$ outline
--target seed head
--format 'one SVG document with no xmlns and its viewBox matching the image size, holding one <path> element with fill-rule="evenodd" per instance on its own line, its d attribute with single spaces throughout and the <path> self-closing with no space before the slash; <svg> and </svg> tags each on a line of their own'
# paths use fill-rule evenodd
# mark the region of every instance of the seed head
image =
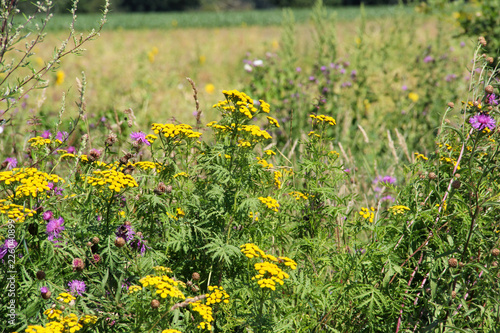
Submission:
<svg viewBox="0 0 500 333">
<path fill-rule="evenodd" d="M 86 245 L 89 247 L 92 247 L 93 245 L 93 243 L 89 241 L 89 243 L 88 241 Z"/>
<path fill-rule="evenodd" d="M 428 175 L 428 177 L 430 180 L 434 180 L 438 177 L 437 176 L 434 172 L 430 172 Z"/>
<path fill-rule="evenodd" d="M 500 249 L 496 248 L 495 248 L 491 250 L 491 254 L 496 257 L 497 256 L 499 256 L 500 254 Z"/>
<path fill-rule="evenodd" d="M 87 157 L 90 162 L 92 162 L 96 161 L 100 158 L 101 154 L 101 152 L 100 151 L 96 149 L 92 149 L 89 153 Z"/>
<path fill-rule="evenodd" d="M 125 239 L 122 237 L 117 237 L 115 241 L 115 246 L 117 246 L 119 248 L 123 247 L 126 243 Z"/>
<path fill-rule="evenodd" d="M 449 102 L 447 105 L 451 108 L 454 108 L 454 103 L 453 102 Z"/>
<path fill-rule="evenodd" d="M 455 268 L 458 267 L 458 260 L 455 258 L 450 258 L 448 261 L 449 267 Z"/>
<path fill-rule="evenodd" d="M 40 280 L 41 280 L 45 279 L 46 275 L 44 271 L 41 270 L 37 272 L 36 275 L 37 279 Z"/>
<path fill-rule="evenodd" d="M 192 279 L 195 281 L 201 280 L 200 279 L 200 274 L 196 272 L 195 271 L 192 275 Z"/>
<path fill-rule="evenodd" d="M 492 57 L 487 57 L 486 60 L 489 64 L 493 64 L 494 62 L 494 58 Z"/>
<path fill-rule="evenodd" d="M 96 236 L 92 238 L 92 243 L 94 244 L 98 244 L 100 240 L 97 236 Z"/>
<path fill-rule="evenodd" d="M 451 188 L 458 189 L 461 187 L 461 183 L 460 180 L 454 180 L 451 185 L 453 187 Z"/>
<path fill-rule="evenodd" d="M 494 91 L 494 89 L 492 85 L 487 85 L 485 88 L 485 92 L 488 94 L 492 94 Z"/>
<path fill-rule="evenodd" d="M 454 289 L 451 294 L 451 296 L 453 299 L 456 298 L 457 293 L 456 292 Z"/>
<path fill-rule="evenodd" d="M 156 309 L 160 306 L 160 302 L 157 300 L 155 299 L 151 301 L 151 308 Z"/>
</svg>

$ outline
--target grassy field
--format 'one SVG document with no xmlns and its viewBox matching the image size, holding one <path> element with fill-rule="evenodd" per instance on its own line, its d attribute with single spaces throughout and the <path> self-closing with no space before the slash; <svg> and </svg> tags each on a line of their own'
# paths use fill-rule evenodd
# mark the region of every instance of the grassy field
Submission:
<svg viewBox="0 0 500 333">
<path fill-rule="evenodd" d="M 105 30 L 114 30 L 123 29 L 127 30 L 144 29 L 163 29 L 200 28 L 212 28 L 254 26 L 278 26 L 282 23 L 283 17 L 281 9 L 271 9 L 255 11 L 257 10 L 222 12 L 171 12 L 165 13 L 110 13 Z M 385 19 L 395 15 L 412 14 L 413 7 L 381 6 L 367 6 L 366 11 L 367 19 Z M 360 17 L 360 7 L 334 7 L 327 9 L 329 13 L 334 14 L 339 21 L 351 21 Z M 100 19 L 99 14 L 80 14 L 76 26 L 77 30 L 91 30 Z M 70 15 L 56 15 L 51 21 L 48 27 L 49 30 L 65 30 L 72 19 Z M 309 20 L 311 9 L 293 9 L 292 11 L 297 23 L 304 23 Z"/>
</svg>

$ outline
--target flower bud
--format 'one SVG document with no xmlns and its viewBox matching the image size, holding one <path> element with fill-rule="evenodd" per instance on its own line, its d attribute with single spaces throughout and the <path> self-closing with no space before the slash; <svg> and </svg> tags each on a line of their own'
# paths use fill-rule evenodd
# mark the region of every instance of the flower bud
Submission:
<svg viewBox="0 0 500 333">
<path fill-rule="evenodd" d="M 79 271 L 83 271 L 84 267 L 85 269 L 85 264 L 83 260 L 79 258 L 75 258 L 73 261 L 73 270 Z"/>
<path fill-rule="evenodd" d="M 434 172 L 430 172 L 428 175 L 428 177 L 430 180 L 434 180 L 438 177 L 437 176 Z"/>
<path fill-rule="evenodd" d="M 447 105 L 449 106 L 447 107 L 454 108 L 454 103 L 453 102 L 449 102 Z"/>
<path fill-rule="evenodd" d="M 497 248 L 495 248 L 491 250 L 491 254 L 496 257 L 497 256 L 499 256 L 500 254 L 500 250 Z"/>
<path fill-rule="evenodd" d="M 159 308 L 160 304 L 161 303 L 157 300 L 155 299 L 151 301 L 151 308 L 155 309 Z"/>
<path fill-rule="evenodd" d="M 46 300 L 49 299 L 50 299 L 51 295 L 51 291 L 50 290 L 44 293 L 41 293 L 42 298 Z"/>
<path fill-rule="evenodd" d="M 458 260 L 455 258 L 450 258 L 448 261 L 449 267 L 455 268 L 458 267 Z"/>
<path fill-rule="evenodd" d="M 481 37 L 478 37 L 478 40 L 480 44 L 484 47 L 488 44 L 487 43 L 484 37 L 483 36 L 479 36 Z"/>
<path fill-rule="evenodd" d="M 457 293 L 455 293 L 457 292 L 453 290 L 451 294 L 451 296 L 453 299 L 456 298 Z"/>
<path fill-rule="evenodd" d="M 494 89 L 492 85 L 487 85 L 485 88 L 485 92 L 488 94 L 492 94 L 494 91 Z"/>
<path fill-rule="evenodd" d="M 158 195 L 161 195 L 165 193 L 167 189 L 167 186 L 162 182 L 161 181 L 155 189 L 154 188 L 154 193 Z"/>
<path fill-rule="evenodd" d="M 100 240 L 97 236 L 96 236 L 92 238 L 92 243 L 94 244 L 98 244 Z"/>
<path fill-rule="evenodd" d="M 111 132 L 112 133 L 109 133 L 105 141 L 105 145 L 109 147 L 110 146 L 112 146 L 117 140 L 117 135 Z"/>
<path fill-rule="evenodd" d="M 119 248 L 123 247 L 126 243 L 125 239 L 122 237 L 117 237 L 115 241 L 115 246 Z"/>
<path fill-rule="evenodd" d="M 45 279 L 46 275 L 44 271 L 41 270 L 37 272 L 36 275 L 37 279 L 40 280 L 41 280 Z"/>
<path fill-rule="evenodd" d="M 454 180 L 451 184 L 452 188 L 457 189 L 459 189 L 461 186 L 461 182 L 458 180 Z"/>
<path fill-rule="evenodd" d="M 200 274 L 196 272 L 195 271 L 192 275 L 192 279 L 195 281 L 201 280 L 200 279 Z"/>
</svg>

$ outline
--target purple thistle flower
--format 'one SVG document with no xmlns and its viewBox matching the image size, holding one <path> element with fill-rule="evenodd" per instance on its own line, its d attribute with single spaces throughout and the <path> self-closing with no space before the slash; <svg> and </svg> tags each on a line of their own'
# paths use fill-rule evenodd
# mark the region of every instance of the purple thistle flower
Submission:
<svg viewBox="0 0 500 333">
<path fill-rule="evenodd" d="M 392 185 L 396 183 L 396 178 L 389 176 L 378 176 L 373 180 L 373 184 L 375 184 L 380 183 L 384 185 L 386 184 L 390 184 Z"/>
<path fill-rule="evenodd" d="M 407 85 L 404 85 L 400 88 L 404 91 L 406 91 L 408 89 Z"/>
<path fill-rule="evenodd" d="M 462 41 L 460 44 L 460 45 L 462 48 L 465 47 L 466 43 L 465 45 L 465 42 Z"/>
<path fill-rule="evenodd" d="M 11 170 L 16 167 L 18 162 L 16 158 L 12 157 L 8 157 L 10 158 L 6 158 L 2 164 L 2 167 L 4 163 L 6 168 L 8 169 L 6 170 Z"/>
<path fill-rule="evenodd" d="M 106 119 L 107 120 L 105 116 L 102 116 L 100 120 L 100 121 L 104 123 L 105 121 L 106 123 Z"/>
<path fill-rule="evenodd" d="M 62 195 L 62 191 L 63 189 L 56 186 L 51 182 L 49 182 L 47 186 L 54 192 L 54 195 Z"/>
<path fill-rule="evenodd" d="M 321 66 L 320 70 L 323 72 L 327 70 L 327 67 L 325 66 Z"/>
<path fill-rule="evenodd" d="M 425 64 L 426 63 L 433 62 L 434 60 L 434 58 L 433 57 L 429 55 L 430 56 L 426 56 L 423 60 Z"/>
<path fill-rule="evenodd" d="M 65 227 L 61 225 L 64 223 L 64 219 L 61 217 L 57 218 L 59 219 L 54 219 L 50 220 L 46 227 L 46 232 L 48 235 L 48 239 L 54 243 L 58 242 L 56 241 L 58 240 L 54 241 L 54 238 L 58 239 L 60 234 L 64 229 L 65 231 Z"/>
<path fill-rule="evenodd" d="M 42 133 L 41 137 L 45 139 L 49 139 L 51 135 L 51 134 L 50 130 L 46 130 Z"/>
<path fill-rule="evenodd" d="M 86 286 L 84 282 L 79 280 L 72 280 L 72 281 L 68 283 L 69 288 L 71 289 L 67 290 L 72 294 L 74 295 L 77 294 L 80 296 L 85 292 Z"/>
<path fill-rule="evenodd" d="M 487 103 L 494 106 L 498 105 L 500 100 L 494 93 L 492 94 L 488 94 L 487 97 Z"/>
<path fill-rule="evenodd" d="M 126 240 L 126 241 L 130 241 L 134 238 L 135 232 L 132 227 L 132 226 L 127 224 L 123 224 L 117 228 L 115 234 L 117 238 L 121 238 L 120 237 Z"/>
<path fill-rule="evenodd" d="M 68 137 L 69 136 L 68 133 L 64 131 L 64 132 L 59 131 L 56 135 L 55 138 L 57 140 L 61 142 L 65 141 Z"/>
<path fill-rule="evenodd" d="M 44 286 L 40 288 L 40 292 L 43 294 L 45 294 L 49 291 L 48 287 Z"/>
<path fill-rule="evenodd" d="M 309 81 L 315 81 L 315 77 L 313 76 L 309 76 Z"/>
<path fill-rule="evenodd" d="M 454 74 L 450 74 L 446 76 L 445 79 L 447 82 L 451 82 L 451 81 L 456 79 L 458 77 Z"/>
<path fill-rule="evenodd" d="M 301 67 L 297 67 L 296 69 L 297 70 L 295 71 L 300 73 L 301 71 Z"/>
<path fill-rule="evenodd" d="M 146 137 L 145 133 L 141 132 L 132 132 L 130 135 L 131 139 L 139 143 L 143 143 L 147 145 L 148 146 L 150 146 L 150 144 Z"/>
<path fill-rule="evenodd" d="M 345 74 L 346 70 L 343 68 L 340 69 L 340 74 Z"/>
<path fill-rule="evenodd" d="M 44 220 L 48 221 L 52 219 L 53 215 L 53 212 L 49 210 L 47 211 L 45 211 L 42 216 Z"/>
<path fill-rule="evenodd" d="M 470 118 L 469 121 L 472 127 L 478 130 L 482 130 L 486 128 L 492 130 L 495 128 L 496 124 L 495 119 L 494 119 L 488 115 L 484 114 L 477 114 L 477 115 Z"/>
<path fill-rule="evenodd" d="M 67 152 L 71 154 L 74 154 L 76 152 L 76 148 L 74 146 L 70 146 L 67 148 Z"/>
<path fill-rule="evenodd" d="M 347 81 L 343 83 L 342 83 L 341 87 L 344 87 L 342 88 L 347 87 L 351 87 L 352 85 L 352 83 L 348 81 Z"/>
<path fill-rule="evenodd" d="M 390 201 L 394 202 L 396 200 L 390 195 L 386 195 L 388 196 L 385 196 L 381 198 L 380 197 L 380 201 Z"/>
<path fill-rule="evenodd" d="M 0 259 L 4 259 L 3 258 L 7 253 L 10 250 L 8 249 L 13 249 L 17 247 L 18 244 L 16 240 L 12 239 L 9 238 L 8 240 L 7 238 L 2 246 L 0 246 Z"/>
</svg>

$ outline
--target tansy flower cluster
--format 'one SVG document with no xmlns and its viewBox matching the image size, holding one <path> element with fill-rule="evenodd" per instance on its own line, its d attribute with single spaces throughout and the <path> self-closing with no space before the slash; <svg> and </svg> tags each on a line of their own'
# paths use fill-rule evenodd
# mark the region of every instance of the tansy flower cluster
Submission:
<svg viewBox="0 0 500 333">
<path fill-rule="evenodd" d="M 44 313 L 50 319 L 56 319 L 48 323 L 47 323 L 45 327 L 40 325 L 30 325 L 26 328 L 25 332 L 30 333 L 71 333 L 76 332 L 82 329 L 83 325 L 94 324 L 96 323 L 98 318 L 92 315 L 84 315 L 80 318 L 75 314 L 72 313 L 67 316 L 62 316 L 60 310 L 51 309 L 47 309 Z"/>
<path fill-rule="evenodd" d="M 179 143 L 183 139 L 194 138 L 198 138 L 203 134 L 199 132 L 193 131 L 191 125 L 181 124 L 176 125 L 172 124 L 165 124 L 153 123 L 151 129 L 157 134 L 161 133 L 164 137 L 168 139 L 170 138 L 175 139 L 174 143 Z M 149 140 L 153 139 L 151 136 L 150 138 L 146 137 Z"/>
<path fill-rule="evenodd" d="M 289 192 L 288 194 L 294 197 L 297 201 L 302 200 L 300 199 L 307 200 L 308 198 L 308 196 L 307 195 L 302 193 L 303 192 L 295 191 L 291 191 L 293 192 Z"/>
<path fill-rule="evenodd" d="M 181 331 L 174 329 L 166 329 L 161 332 L 162 333 L 182 333 Z"/>
<path fill-rule="evenodd" d="M 0 201 L 0 213 L 2 214 L 6 214 L 10 220 L 11 219 L 12 219 L 17 222 L 24 222 L 27 215 L 28 216 L 33 216 L 34 212 L 34 211 L 23 207 L 23 206 L 18 205 L 10 203 L 6 203 L 7 201 L 3 199 L 1 200 Z"/>
<path fill-rule="evenodd" d="M 160 165 L 158 164 L 153 162 L 147 161 L 140 161 L 135 163 L 134 162 L 134 167 L 136 167 L 142 169 L 146 171 L 148 170 L 152 170 L 158 167 Z"/>
<path fill-rule="evenodd" d="M 282 280 L 289 278 L 289 275 L 281 270 L 276 263 L 284 265 L 294 270 L 298 267 L 295 261 L 287 257 L 281 257 L 276 258 L 275 256 L 267 254 L 256 245 L 252 243 L 248 243 L 240 246 L 241 250 L 249 259 L 258 258 L 262 258 L 264 262 L 255 263 L 254 267 L 258 274 L 251 278 L 253 280 L 257 280 L 257 282 L 261 288 L 268 288 L 272 290 L 276 290 L 276 283 L 283 285 L 284 281 Z"/>
<path fill-rule="evenodd" d="M 274 199 L 268 196 L 267 198 L 261 197 L 257 198 L 270 209 L 276 212 L 278 212 L 278 210 L 280 206 L 277 200 Z"/>
<path fill-rule="evenodd" d="M 35 168 L 16 168 L 9 171 L 0 172 L 0 183 L 7 185 L 18 183 L 22 183 L 15 188 L 15 196 L 19 197 L 28 196 L 37 197 L 37 195 L 50 190 L 49 182 L 56 183 L 60 181 L 64 182 L 64 180 L 55 174 L 50 175 L 44 172 L 39 171 Z"/>
<path fill-rule="evenodd" d="M 229 303 L 229 295 L 224 289 L 222 286 L 210 286 L 209 285 L 208 290 L 212 293 L 206 294 L 206 305 L 217 304 L 222 302 L 227 303 Z"/>
<path fill-rule="evenodd" d="M 274 167 L 273 164 L 269 163 L 265 160 L 258 157 L 256 157 L 256 158 L 258 162 L 262 167 L 266 169 L 270 169 Z"/>
<path fill-rule="evenodd" d="M 248 118 L 251 119 L 258 110 L 254 105 L 253 100 L 249 96 L 244 93 L 237 90 L 223 90 L 222 93 L 226 96 L 226 100 L 220 101 L 212 107 L 219 108 L 224 113 L 231 113 L 238 112 Z M 230 105 L 231 102 L 234 105 Z"/>
<path fill-rule="evenodd" d="M 71 301 L 76 299 L 73 295 L 63 292 L 65 293 L 60 293 L 58 297 L 56 299 L 65 303 L 67 303 L 71 302 Z"/>
<path fill-rule="evenodd" d="M 335 119 L 329 116 L 323 115 L 317 115 L 319 116 L 314 115 L 310 115 L 310 117 L 314 119 L 318 122 L 325 123 L 327 123 L 332 126 L 336 125 L 336 123 Z"/>
<path fill-rule="evenodd" d="M 444 162 L 448 163 L 454 166 L 455 167 L 456 165 L 456 169 L 459 170 L 460 170 L 460 166 L 458 164 L 457 166 L 457 161 L 455 159 L 447 157 L 441 157 L 441 159 L 440 160 Z"/>
<path fill-rule="evenodd" d="M 100 171 L 99 170 L 93 171 L 94 176 L 87 177 L 87 182 L 93 186 L 107 186 L 108 189 L 117 192 L 127 187 L 138 187 L 138 185 L 134 178 L 130 175 L 126 175 L 113 169 L 106 170 Z"/>
<path fill-rule="evenodd" d="M 203 321 L 196 327 L 198 328 L 210 330 L 212 329 L 211 321 L 212 322 L 214 321 L 212 308 L 209 306 L 202 303 L 200 302 L 202 301 L 196 301 L 198 302 L 191 303 L 192 309 L 200 314 L 200 315 L 203 319 Z"/>
<path fill-rule="evenodd" d="M 149 275 L 139 280 L 144 288 L 149 287 L 154 287 L 156 294 L 158 294 L 163 298 L 169 296 L 173 298 L 185 299 L 184 295 L 177 287 L 181 282 L 175 281 L 166 275 L 160 276 L 153 276 Z"/>
<path fill-rule="evenodd" d="M 393 215 L 404 214 L 405 212 L 410 210 L 411 209 L 403 205 L 396 205 L 394 206 L 393 206 L 388 209 Z"/>
<path fill-rule="evenodd" d="M 51 143 L 51 140 L 47 138 L 47 139 L 44 138 L 40 136 L 36 136 L 38 137 L 34 137 L 28 140 L 28 143 L 30 143 L 30 146 L 36 148 L 42 147 Z"/>
<path fill-rule="evenodd" d="M 359 213 L 363 218 L 369 220 L 370 223 L 373 223 L 374 219 L 374 213 L 375 209 L 374 207 L 370 207 L 370 209 L 363 207 L 362 207 L 360 212 Z"/>
<path fill-rule="evenodd" d="M 278 122 L 275 118 L 267 116 L 267 118 L 269 122 L 270 125 L 279 128 L 280 126 Z"/>
<path fill-rule="evenodd" d="M 415 160 L 419 160 L 420 159 L 424 160 L 428 160 L 428 158 L 422 154 L 421 154 L 417 152 L 414 153 L 415 157 Z"/>
</svg>

